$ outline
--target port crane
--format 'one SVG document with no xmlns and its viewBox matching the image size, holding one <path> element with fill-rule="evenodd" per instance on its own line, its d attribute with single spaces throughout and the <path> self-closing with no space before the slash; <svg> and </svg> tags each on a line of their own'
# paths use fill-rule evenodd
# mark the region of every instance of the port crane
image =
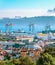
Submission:
<svg viewBox="0 0 55 65">
<path fill-rule="evenodd" d="M 5 29 L 6 34 L 8 34 L 12 32 L 12 26 L 14 26 L 14 24 L 10 22 L 10 19 L 8 19 L 6 25 L 5 23 L 5 27 L 6 31 Z"/>
<path fill-rule="evenodd" d="M 49 43 L 51 39 L 51 26 L 52 25 L 48 24 L 45 26 L 45 31 L 47 32 Z"/>
<path fill-rule="evenodd" d="M 14 24 L 10 23 L 6 23 L 5 25 L 6 29 L 5 33 L 6 31 L 6 34 L 8 34 L 12 32 L 12 26 L 14 26 Z"/>
<path fill-rule="evenodd" d="M 34 32 L 34 25 L 35 24 L 31 23 L 29 25 L 29 32 L 32 33 Z"/>
</svg>

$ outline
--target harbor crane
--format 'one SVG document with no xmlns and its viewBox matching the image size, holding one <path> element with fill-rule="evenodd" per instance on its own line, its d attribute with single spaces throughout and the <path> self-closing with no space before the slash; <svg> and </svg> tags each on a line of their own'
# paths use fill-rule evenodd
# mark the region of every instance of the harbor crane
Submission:
<svg viewBox="0 0 55 65">
<path fill-rule="evenodd" d="M 31 23 L 29 25 L 29 32 L 34 33 L 34 25 L 35 24 Z"/>
</svg>

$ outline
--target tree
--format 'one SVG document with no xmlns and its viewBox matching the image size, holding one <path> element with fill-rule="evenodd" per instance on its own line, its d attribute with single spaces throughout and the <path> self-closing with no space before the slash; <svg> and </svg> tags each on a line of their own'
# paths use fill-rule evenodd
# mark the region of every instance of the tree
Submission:
<svg viewBox="0 0 55 65">
<path fill-rule="evenodd" d="M 50 54 L 54 57 L 55 57 L 55 48 L 53 47 L 46 47 L 44 53 L 46 53 L 46 52 Z"/>
<path fill-rule="evenodd" d="M 0 65 L 5 65 L 5 62 L 4 61 L 0 61 Z"/>
<path fill-rule="evenodd" d="M 37 60 L 37 65 L 55 65 L 55 58 L 51 57 L 53 56 L 47 53 L 42 53 L 38 61 Z"/>
<path fill-rule="evenodd" d="M 10 62 L 15 65 L 20 65 L 20 60 L 19 59 L 15 59 L 13 58 Z"/>
<path fill-rule="evenodd" d="M 27 57 L 22 57 L 20 58 L 21 64 L 19 65 L 36 65 L 36 62 L 31 59 L 33 58 Z"/>
<path fill-rule="evenodd" d="M 4 60 L 10 60 L 10 57 L 8 53 L 6 53 L 5 57 L 4 55 Z"/>
</svg>

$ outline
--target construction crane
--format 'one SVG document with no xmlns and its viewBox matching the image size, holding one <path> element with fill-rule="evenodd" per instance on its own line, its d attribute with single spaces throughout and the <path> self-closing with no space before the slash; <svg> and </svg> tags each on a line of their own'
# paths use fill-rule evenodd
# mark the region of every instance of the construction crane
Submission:
<svg viewBox="0 0 55 65">
<path fill-rule="evenodd" d="M 46 24 L 45 31 L 50 32 L 51 30 L 51 26 L 48 24 L 47 26 Z"/>
<path fill-rule="evenodd" d="M 29 32 L 32 33 L 34 32 L 34 25 L 35 24 L 31 23 L 29 25 Z"/>
<path fill-rule="evenodd" d="M 12 26 L 15 25 L 11 23 L 7 23 L 5 24 L 6 30 L 6 34 L 8 34 L 12 32 Z"/>
<path fill-rule="evenodd" d="M 45 31 L 47 32 L 49 43 L 51 39 L 51 33 L 52 35 L 51 30 L 51 25 L 49 24 L 48 23 L 45 27 Z"/>
</svg>

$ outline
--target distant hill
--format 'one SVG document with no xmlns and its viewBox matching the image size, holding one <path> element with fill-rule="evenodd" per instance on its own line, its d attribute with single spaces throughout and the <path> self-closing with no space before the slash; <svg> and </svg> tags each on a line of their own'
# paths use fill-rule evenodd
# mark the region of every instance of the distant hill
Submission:
<svg viewBox="0 0 55 65">
<path fill-rule="evenodd" d="M 41 24 L 48 24 L 48 22 L 52 25 L 54 25 L 55 21 L 55 17 L 53 16 L 37 16 L 39 17 L 34 17 L 26 18 L 28 17 L 20 18 L 16 18 L 18 19 L 14 18 L 12 19 L 6 18 L 0 19 L 0 24 L 6 23 L 11 22 L 9 23 L 21 24 L 26 24 L 30 23 L 39 24 L 43 25 Z"/>
<path fill-rule="evenodd" d="M 26 17 L 22 18 L 16 18 L 18 19 L 14 18 L 12 19 L 6 18 L 0 19 L 0 26 L 2 26 L 6 24 L 7 23 L 12 23 L 16 25 L 17 26 L 24 28 L 24 27 L 28 27 L 29 24 L 33 23 L 35 25 L 35 29 L 42 30 L 40 29 L 44 30 L 44 27 L 48 24 L 50 24 L 52 29 L 55 29 L 55 16 L 40 16 L 36 17 L 28 17 L 30 18 Z"/>
</svg>

